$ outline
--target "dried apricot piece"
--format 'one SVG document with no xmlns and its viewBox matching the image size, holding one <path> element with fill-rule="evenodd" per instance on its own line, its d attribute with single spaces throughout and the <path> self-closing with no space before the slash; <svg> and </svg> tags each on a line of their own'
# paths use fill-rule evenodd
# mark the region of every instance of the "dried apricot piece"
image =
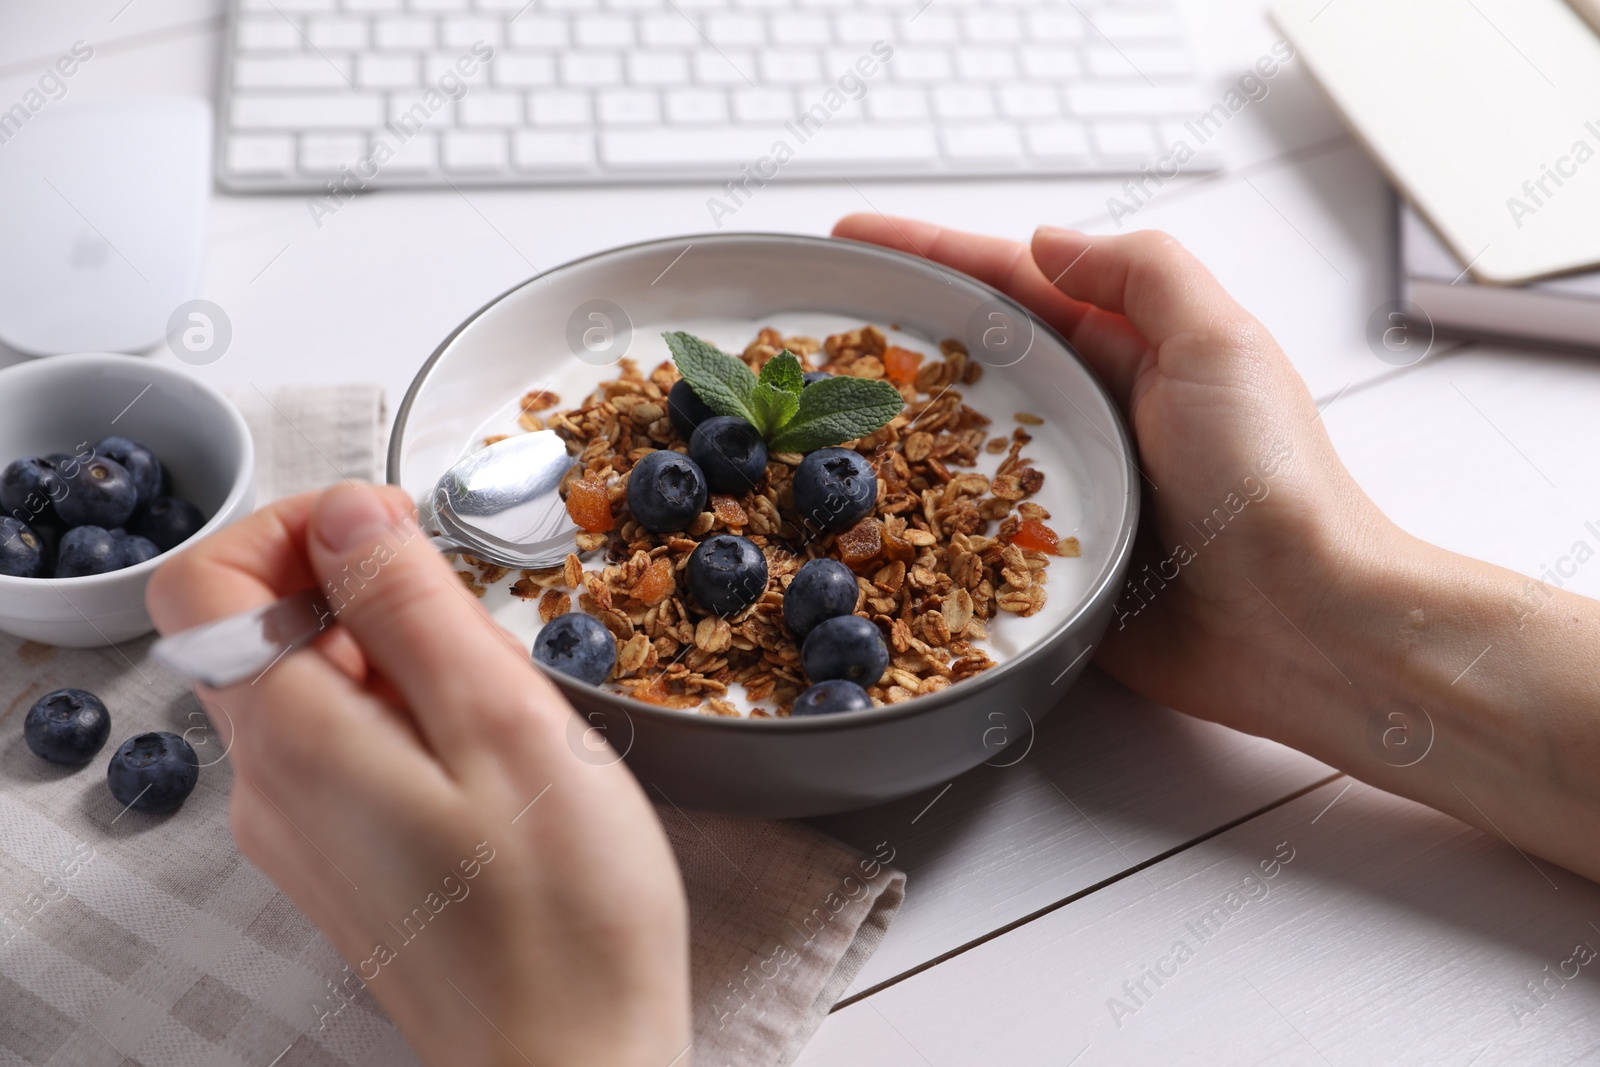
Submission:
<svg viewBox="0 0 1600 1067">
<path fill-rule="evenodd" d="M 870 569 L 874 561 L 881 557 L 884 550 L 883 527 L 877 518 L 866 517 L 836 536 L 835 546 L 839 552 L 841 561 L 859 573 Z"/>
<path fill-rule="evenodd" d="M 912 350 L 896 346 L 889 346 L 882 356 L 885 376 L 896 384 L 902 385 L 913 384 L 923 358 L 922 354 Z"/>
<path fill-rule="evenodd" d="M 885 556 L 892 561 L 897 561 L 909 563 L 915 559 L 917 554 L 917 547 L 909 541 L 885 529 L 883 536 Z"/>
<path fill-rule="evenodd" d="M 572 483 L 569 487 L 566 505 L 569 514 L 577 525 L 586 532 L 594 533 L 608 531 L 614 528 L 608 489 L 601 479 L 586 474 L 581 480 Z"/>
<path fill-rule="evenodd" d="M 741 528 L 748 524 L 749 520 L 746 511 L 733 496 L 718 494 L 713 494 L 710 499 L 712 511 L 718 520 L 726 526 L 732 528 Z"/>
<path fill-rule="evenodd" d="M 1052 555 L 1058 554 L 1059 539 L 1056 533 L 1039 521 L 1030 519 L 1023 522 L 1016 532 L 1010 538 L 1011 543 L 1026 550 L 1033 550 Z"/>
<path fill-rule="evenodd" d="M 675 588 L 675 576 L 672 562 L 664 556 L 654 560 L 636 582 L 630 592 L 630 596 L 648 605 L 658 604 L 668 596 Z"/>
</svg>

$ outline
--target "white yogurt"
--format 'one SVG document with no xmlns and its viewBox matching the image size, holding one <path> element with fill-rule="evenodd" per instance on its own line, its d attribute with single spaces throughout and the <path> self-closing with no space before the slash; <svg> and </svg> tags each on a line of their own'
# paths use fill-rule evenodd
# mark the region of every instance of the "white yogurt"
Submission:
<svg viewBox="0 0 1600 1067">
<path fill-rule="evenodd" d="M 1007 375 L 987 372 L 976 384 L 956 386 L 969 406 L 990 418 L 989 436 L 1010 435 L 1017 412 L 1031 412 L 1047 419 L 1043 425 L 1023 427 L 1034 439 L 1021 453 L 1046 475 L 1042 488 L 1030 498 L 1051 512 L 1046 524 L 1062 538 L 1081 536 L 1089 500 L 1083 464 L 1064 432 L 1046 415 L 1038 401 L 1006 382 Z M 825 337 L 862 327 L 861 320 L 825 313 L 782 313 L 757 321 L 725 319 L 690 319 L 635 327 L 626 355 L 647 375 L 670 354 L 661 334 L 683 329 L 732 353 L 741 352 L 763 328 L 771 326 L 785 336 Z M 977 643 L 998 663 L 1018 655 L 1046 636 L 1077 609 L 1087 593 L 1091 575 L 1087 558 L 1056 556 L 1047 567 L 1046 604 L 1037 614 L 1026 618 L 1003 612 L 985 623 L 990 639 Z M 547 389 L 561 397 L 554 411 L 576 409 L 602 382 L 616 377 L 616 366 L 593 366 L 568 356 L 554 363 L 542 377 L 530 377 L 526 390 Z M 495 619 L 530 647 L 541 626 L 536 601 L 512 596 L 508 590 L 517 577 L 516 572 L 488 590 L 483 602 Z M 485 437 L 519 432 L 520 395 L 510 397 L 463 445 L 463 456 L 478 448 Z M 918 337 L 877 323 L 892 344 L 921 352 L 928 359 L 941 359 L 936 339 Z M 974 469 L 991 477 L 1006 454 L 981 453 Z M 754 706 L 737 686 L 725 697 L 745 714 Z M 585 569 L 602 567 L 603 549 L 584 555 Z M 992 536 L 999 523 L 990 523 L 987 533 Z"/>
</svg>

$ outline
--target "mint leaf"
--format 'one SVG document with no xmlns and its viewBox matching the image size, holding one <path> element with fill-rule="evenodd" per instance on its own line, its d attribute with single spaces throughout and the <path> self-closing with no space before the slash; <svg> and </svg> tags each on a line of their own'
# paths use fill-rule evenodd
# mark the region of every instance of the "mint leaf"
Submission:
<svg viewBox="0 0 1600 1067">
<path fill-rule="evenodd" d="M 754 397 L 757 381 L 756 376 L 742 360 L 726 353 L 683 330 L 663 334 L 678 371 L 700 399 L 719 414 L 739 417 L 757 426 L 761 426 L 755 407 Z"/>
<path fill-rule="evenodd" d="M 759 419 L 755 424 L 765 437 L 770 438 L 783 428 L 795 414 L 798 408 L 804 382 L 801 364 L 793 354 L 785 350 L 767 361 L 759 375 L 750 406 Z"/>
<path fill-rule="evenodd" d="M 816 382 L 802 390 L 795 416 L 767 443 L 771 452 L 808 452 L 868 435 L 885 425 L 903 410 L 904 403 L 899 391 L 887 381 L 863 379 L 840 375 Z"/>
</svg>

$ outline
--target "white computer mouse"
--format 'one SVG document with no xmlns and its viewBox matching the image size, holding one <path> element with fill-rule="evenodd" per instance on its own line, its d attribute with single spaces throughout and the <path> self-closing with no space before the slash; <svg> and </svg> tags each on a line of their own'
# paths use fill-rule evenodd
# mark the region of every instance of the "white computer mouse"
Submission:
<svg viewBox="0 0 1600 1067">
<path fill-rule="evenodd" d="M 0 341 L 22 352 L 39 355 L 81 351 L 139 352 L 161 341 L 174 310 L 199 294 L 208 200 L 212 123 L 208 103 L 198 98 L 134 97 L 86 101 L 48 100 L 36 111 L 15 108 L 0 115 Z"/>
</svg>

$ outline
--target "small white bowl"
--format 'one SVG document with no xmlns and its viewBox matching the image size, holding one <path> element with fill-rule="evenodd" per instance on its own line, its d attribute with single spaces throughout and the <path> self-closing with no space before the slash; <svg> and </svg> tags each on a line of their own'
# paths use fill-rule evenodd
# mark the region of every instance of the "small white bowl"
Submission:
<svg viewBox="0 0 1600 1067">
<path fill-rule="evenodd" d="M 110 354 L 87 353 L 52 357 L 16 365 L 0 372 L 0 468 L 18 458 L 59 452 L 72 454 L 109 436 L 126 436 L 147 445 L 171 472 L 171 493 L 191 502 L 210 518 L 196 537 L 202 537 L 248 513 L 253 507 L 254 444 L 242 415 L 221 393 L 180 370 L 142 358 Z M 154 628 L 145 606 L 145 590 L 151 575 L 172 553 L 165 553 L 135 566 L 104 574 L 65 579 L 0 576 L 0 631 L 43 643 L 68 647 L 94 647 L 118 643 L 150 632 Z"/>
</svg>

